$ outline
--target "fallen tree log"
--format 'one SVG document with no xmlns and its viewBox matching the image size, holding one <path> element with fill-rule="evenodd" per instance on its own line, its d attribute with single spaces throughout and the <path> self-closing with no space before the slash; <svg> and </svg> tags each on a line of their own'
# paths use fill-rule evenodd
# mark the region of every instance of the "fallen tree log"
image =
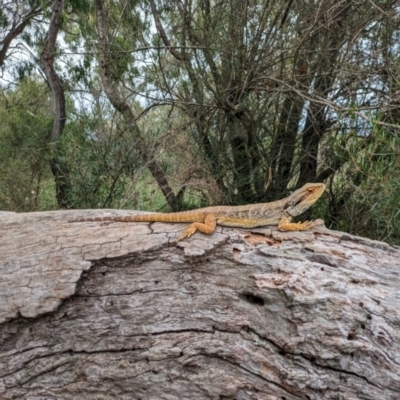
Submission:
<svg viewBox="0 0 400 400">
<path fill-rule="evenodd" d="M 400 249 L 384 243 L 329 230 L 322 226 L 306 232 L 282 232 L 267 228 L 247 230 L 219 228 L 211 237 L 196 233 L 193 238 L 174 244 L 184 224 L 94 222 L 68 223 L 73 218 L 111 214 L 126 215 L 126 211 L 91 210 L 17 214 L 5 213 L 0 216 L 0 398 L 5 399 L 262 399 L 280 400 L 309 399 L 400 399 Z"/>
</svg>

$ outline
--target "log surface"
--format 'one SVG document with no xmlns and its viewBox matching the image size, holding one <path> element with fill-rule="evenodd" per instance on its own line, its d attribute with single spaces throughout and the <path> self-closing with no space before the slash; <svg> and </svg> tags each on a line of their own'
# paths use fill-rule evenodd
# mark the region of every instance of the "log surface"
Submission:
<svg viewBox="0 0 400 400">
<path fill-rule="evenodd" d="M 174 244 L 186 224 L 85 222 L 71 224 L 69 220 L 85 216 L 128 215 L 127 211 L 103 210 L 80 210 L 22 214 L 6 213 L 0 215 L 0 399 L 218 399 L 286 400 L 309 399 L 375 399 L 398 400 L 400 396 L 400 249 L 386 244 L 319 227 L 312 231 L 283 233 L 267 228 L 247 230 L 219 228 L 211 237 L 197 233 L 191 239 Z"/>
</svg>

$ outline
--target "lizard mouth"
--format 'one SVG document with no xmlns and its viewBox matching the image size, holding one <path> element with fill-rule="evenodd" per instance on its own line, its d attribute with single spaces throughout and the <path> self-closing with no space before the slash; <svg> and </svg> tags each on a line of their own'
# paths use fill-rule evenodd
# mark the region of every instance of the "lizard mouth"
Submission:
<svg viewBox="0 0 400 400">
<path fill-rule="evenodd" d="M 299 199 L 294 202 L 289 202 L 284 205 L 284 210 L 288 211 L 288 210 L 293 208 L 297 206 L 302 203 L 305 197 L 305 196 Z"/>
<path fill-rule="evenodd" d="M 302 196 L 296 201 L 293 203 L 292 207 L 298 206 L 298 205 L 302 203 L 306 200 L 310 198 L 310 196 L 312 196 L 314 192 L 314 190 L 308 190 L 307 193 Z"/>
<path fill-rule="evenodd" d="M 307 196 L 303 196 L 303 197 L 296 201 L 293 205 L 294 206 L 296 206 L 302 203 L 303 201 Z"/>
</svg>

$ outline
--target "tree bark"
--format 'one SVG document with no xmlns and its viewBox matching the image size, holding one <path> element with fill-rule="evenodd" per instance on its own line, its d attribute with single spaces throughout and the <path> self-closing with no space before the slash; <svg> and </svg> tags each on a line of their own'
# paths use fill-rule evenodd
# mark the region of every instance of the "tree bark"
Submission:
<svg viewBox="0 0 400 400">
<path fill-rule="evenodd" d="M 40 57 L 40 63 L 45 74 L 49 86 L 54 96 L 54 123 L 50 138 L 50 141 L 53 147 L 53 155 L 50 161 L 50 166 L 55 182 L 57 203 L 60 208 L 70 208 L 71 206 L 68 196 L 70 189 L 69 174 L 65 163 L 62 156 L 60 155 L 59 140 L 64 131 L 66 120 L 66 105 L 63 84 L 54 67 L 55 56 L 57 36 L 62 24 L 62 14 L 64 6 L 64 0 L 57 0 L 53 2 L 51 19 L 44 43 L 43 50 Z"/>
<path fill-rule="evenodd" d="M 400 248 L 320 227 L 312 231 L 282 233 L 275 229 L 262 228 L 249 230 L 220 228 L 211 237 L 197 233 L 190 239 L 174 244 L 183 228 L 182 224 L 92 222 L 70 223 L 71 219 L 87 216 L 130 214 L 126 211 L 80 210 L 20 214 L 0 213 L 0 399 L 7 399 L 250 399 L 271 400 L 318 399 L 398 399 L 400 395 L 400 306 L 398 290 L 400 286 Z"/>
</svg>

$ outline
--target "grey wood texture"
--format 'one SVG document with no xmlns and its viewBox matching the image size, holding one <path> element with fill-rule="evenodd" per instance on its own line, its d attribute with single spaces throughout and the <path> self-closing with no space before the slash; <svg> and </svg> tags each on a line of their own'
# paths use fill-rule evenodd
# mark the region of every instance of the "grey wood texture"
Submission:
<svg viewBox="0 0 400 400">
<path fill-rule="evenodd" d="M 252 230 L 219 228 L 211 237 L 197 233 L 190 239 L 174 244 L 186 224 L 87 222 L 70 224 L 68 220 L 85 216 L 126 215 L 130 212 L 107 210 L 74 211 L 15 214 L 1 214 L 0 219 L 0 399 L 195 399 L 269 399 L 273 400 L 322 399 L 350 400 L 363 399 L 400 399 L 400 250 L 386 244 L 319 227 L 312 231 L 283 233 L 266 227 Z"/>
</svg>

